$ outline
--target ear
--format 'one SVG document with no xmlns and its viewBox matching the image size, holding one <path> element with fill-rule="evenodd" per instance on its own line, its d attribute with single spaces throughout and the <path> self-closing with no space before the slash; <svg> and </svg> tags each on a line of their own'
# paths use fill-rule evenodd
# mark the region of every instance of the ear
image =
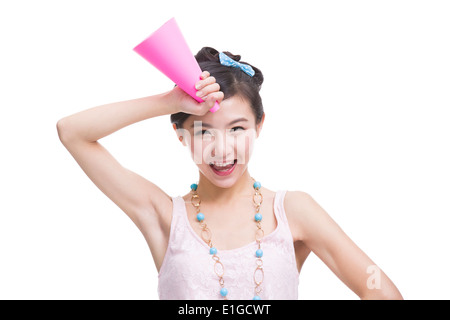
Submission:
<svg viewBox="0 0 450 320">
<path fill-rule="evenodd" d="M 265 118 L 265 113 L 263 113 L 260 123 L 257 126 L 256 131 L 257 135 L 256 138 L 258 138 L 261 130 L 262 130 L 263 125 Z"/>
<path fill-rule="evenodd" d="M 184 133 L 184 129 L 177 129 L 175 122 L 174 124 L 172 124 L 174 131 L 175 131 L 178 138 L 183 145 L 184 146 L 186 146 L 186 142 L 185 140 L 186 138 L 184 134 L 182 133 Z"/>
</svg>

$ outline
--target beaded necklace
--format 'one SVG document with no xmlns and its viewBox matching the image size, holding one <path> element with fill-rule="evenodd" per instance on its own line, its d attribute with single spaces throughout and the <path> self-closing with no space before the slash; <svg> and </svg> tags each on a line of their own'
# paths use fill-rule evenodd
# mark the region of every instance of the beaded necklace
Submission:
<svg viewBox="0 0 450 320">
<path fill-rule="evenodd" d="M 201 201 L 197 191 L 198 184 L 191 184 L 191 202 L 197 213 L 196 218 L 201 228 L 201 238 L 210 246 L 209 253 L 214 261 L 214 273 L 219 277 L 220 293 L 224 300 L 228 300 L 228 290 L 225 286 L 224 279 L 224 267 L 220 260 L 219 256 L 217 255 L 218 251 L 214 246 L 212 242 L 212 234 L 205 221 L 205 215 L 200 210 L 200 205 Z M 255 284 L 255 294 L 252 300 L 261 300 L 260 294 L 262 291 L 261 285 L 264 279 L 263 260 L 262 261 L 263 251 L 261 248 L 261 243 L 264 236 L 264 232 L 261 225 L 262 215 L 259 211 L 263 200 L 263 197 L 260 191 L 261 184 L 252 178 L 254 191 L 253 200 L 256 209 L 256 213 L 254 217 L 257 229 L 256 230 L 255 239 L 258 247 L 255 252 L 256 260 L 256 268 L 253 275 L 253 279 Z"/>
</svg>

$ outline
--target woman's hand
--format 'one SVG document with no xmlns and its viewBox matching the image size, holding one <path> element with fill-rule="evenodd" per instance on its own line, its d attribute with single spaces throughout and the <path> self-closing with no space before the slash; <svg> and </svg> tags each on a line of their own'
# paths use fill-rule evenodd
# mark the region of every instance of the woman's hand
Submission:
<svg viewBox="0 0 450 320">
<path fill-rule="evenodd" d="M 214 77 L 212 77 L 208 71 L 202 71 L 201 78 L 196 84 L 197 96 L 205 100 L 201 104 L 194 99 L 177 86 L 168 93 L 170 103 L 176 111 L 201 116 L 207 113 L 214 105 L 216 101 L 220 104 L 224 97 L 224 95 Z"/>
</svg>

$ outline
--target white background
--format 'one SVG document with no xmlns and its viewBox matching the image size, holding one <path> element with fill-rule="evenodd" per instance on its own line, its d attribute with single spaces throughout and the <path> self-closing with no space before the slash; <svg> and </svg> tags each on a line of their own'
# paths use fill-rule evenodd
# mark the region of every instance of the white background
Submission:
<svg viewBox="0 0 450 320">
<path fill-rule="evenodd" d="M 157 272 L 144 238 L 128 217 L 94 186 L 57 138 L 56 123 L 60 118 L 97 105 L 155 94 L 171 89 L 173 84 L 131 49 L 171 17 L 175 17 L 194 54 L 204 45 L 242 55 L 242 59 L 260 68 L 266 79 L 261 92 L 267 118 L 249 165 L 250 173 L 268 189 L 302 190 L 311 194 L 345 231 L 392 279 L 406 299 L 449 299 L 450 153 L 449 149 L 450 67 L 450 5 L 445 1 L 109 1 L 1 1 L 0 6 L 0 288 L 0 299 L 157 299 Z M 157 184 L 170 195 L 184 195 L 198 178 L 198 172 L 187 150 L 177 140 L 167 115 L 129 126 L 100 141 L 125 166 Z M 299 299 L 358 299 L 317 257 L 311 254 L 300 275 Z"/>
</svg>

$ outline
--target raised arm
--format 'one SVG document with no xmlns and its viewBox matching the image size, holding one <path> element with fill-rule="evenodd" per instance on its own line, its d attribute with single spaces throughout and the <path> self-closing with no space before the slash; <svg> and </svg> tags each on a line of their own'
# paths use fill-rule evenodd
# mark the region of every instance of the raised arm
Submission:
<svg viewBox="0 0 450 320">
<path fill-rule="evenodd" d="M 166 238 L 170 226 L 172 202 L 170 196 L 153 183 L 122 166 L 98 141 L 100 139 L 124 127 L 143 120 L 159 116 L 180 112 L 204 114 L 213 106 L 216 100 L 222 101 L 223 95 L 214 84 L 216 80 L 204 71 L 203 80 L 199 81 L 200 87 L 207 95 L 202 103 L 197 102 L 177 87 L 170 91 L 162 94 L 126 101 L 108 104 L 88 109 L 63 118 L 57 122 L 57 130 L 61 141 L 86 174 L 100 190 L 124 211 L 143 233 L 149 245 L 158 268 L 158 263 L 165 251 L 165 246 L 161 246 L 161 241 Z"/>
<path fill-rule="evenodd" d="M 61 119 L 57 124 L 58 133 L 61 141 L 86 174 L 99 189 L 115 203 L 141 228 L 141 224 L 138 218 L 138 214 L 144 211 L 156 210 L 153 206 L 157 203 L 153 199 L 164 199 L 160 203 L 167 202 L 168 198 L 158 187 L 136 174 L 121 166 L 113 157 L 98 141 L 100 139 L 124 127 L 142 120 L 170 113 L 171 111 L 166 101 L 167 94 L 162 94 L 149 97 L 103 105 L 89 109 Z"/>
</svg>

